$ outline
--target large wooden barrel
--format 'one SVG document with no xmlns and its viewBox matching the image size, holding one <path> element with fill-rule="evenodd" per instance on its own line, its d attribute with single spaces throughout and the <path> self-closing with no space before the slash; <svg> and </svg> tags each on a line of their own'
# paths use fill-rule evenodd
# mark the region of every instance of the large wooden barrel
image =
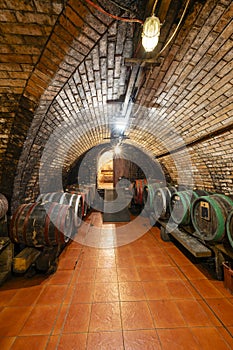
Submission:
<svg viewBox="0 0 233 350">
<path fill-rule="evenodd" d="M 145 179 L 136 179 L 135 182 L 133 198 L 135 204 L 142 205 L 143 203 L 143 193 L 144 187 L 147 183 L 147 180 Z"/>
<path fill-rule="evenodd" d="M 82 222 L 82 217 L 83 207 L 82 209 L 83 203 L 82 196 L 78 194 L 74 193 L 62 192 L 52 192 L 54 193 L 49 193 L 42 195 L 40 195 L 37 199 L 37 203 L 38 201 L 47 202 L 55 202 L 61 204 L 68 205 L 73 209 L 74 213 L 74 222 L 77 228 L 78 227 L 80 226 Z"/>
<path fill-rule="evenodd" d="M 155 183 L 146 184 L 144 187 L 143 192 L 143 205 L 146 209 L 147 211 L 152 212 L 154 211 L 154 196 L 157 189 L 161 187 L 161 184 L 157 182 L 153 182 Z"/>
<path fill-rule="evenodd" d="M 222 241 L 225 236 L 226 232 L 226 223 L 229 212 L 233 209 L 233 200 L 229 197 L 224 195 L 218 194 L 214 194 L 207 196 L 202 196 L 195 200 L 192 205 L 191 216 L 193 225 L 195 229 L 205 241 L 213 242 L 217 242 Z"/>
<path fill-rule="evenodd" d="M 155 218 L 167 219 L 170 215 L 169 205 L 171 198 L 172 195 L 176 192 L 176 188 L 172 186 L 167 186 L 169 187 L 164 187 L 158 188 L 155 190 L 153 204 L 153 210 Z"/>
<path fill-rule="evenodd" d="M 38 247 L 41 246 L 53 246 L 67 243 L 75 231 L 73 215 L 73 211 L 69 205 L 63 205 L 53 202 L 47 202 L 45 203 L 37 202 L 35 203 L 23 204 L 18 207 L 11 220 L 10 227 L 10 238 L 13 243 L 21 243 L 30 246 Z"/>
<path fill-rule="evenodd" d="M 0 193 L 0 220 L 3 216 L 4 217 L 8 210 L 8 201 L 6 197 L 4 195 Z"/>
<path fill-rule="evenodd" d="M 191 224 L 191 205 L 194 200 L 200 196 L 203 195 L 208 194 L 204 191 L 200 190 L 192 191 L 194 190 L 188 190 L 186 191 L 179 191 L 172 194 L 170 199 L 169 208 L 171 215 L 172 220 L 177 224 L 186 226 Z"/>
<path fill-rule="evenodd" d="M 232 248 L 233 248 L 233 208 L 228 215 L 226 223 L 226 228 L 228 240 Z"/>
</svg>

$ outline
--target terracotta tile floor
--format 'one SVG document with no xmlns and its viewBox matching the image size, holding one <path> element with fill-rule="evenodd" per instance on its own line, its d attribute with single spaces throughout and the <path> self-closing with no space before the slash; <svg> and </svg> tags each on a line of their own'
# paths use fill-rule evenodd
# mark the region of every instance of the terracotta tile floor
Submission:
<svg viewBox="0 0 233 350">
<path fill-rule="evenodd" d="M 171 242 L 162 242 L 158 228 L 149 228 L 149 224 L 145 218 L 143 224 L 148 226 L 148 231 L 139 239 L 122 247 L 99 249 L 73 242 L 66 247 L 60 256 L 57 272 L 48 277 L 39 274 L 30 279 L 22 277 L 12 277 L 0 289 L 0 350 L 37 349 L 35 350 L 69 350 L 73 349 L 104 350 L 148 350 L 152 349 L 173 350 L 179 349 L 216 350 L 233 349 L 233 296 L 223 287 L 223 282 L 214 280 L 199 264 L 194 264 Z M 79 235 L 95 235 L 92 241 L 96 243 L 102 228 L 107 238 L 115 228 L 115 224 L 102 224 L 101 213 L 92 213 L 88 219 L 89 225 L 85 232 L 80 229 Z M 99 228 L 96 232 L 93 227 Z"/>
</svg>

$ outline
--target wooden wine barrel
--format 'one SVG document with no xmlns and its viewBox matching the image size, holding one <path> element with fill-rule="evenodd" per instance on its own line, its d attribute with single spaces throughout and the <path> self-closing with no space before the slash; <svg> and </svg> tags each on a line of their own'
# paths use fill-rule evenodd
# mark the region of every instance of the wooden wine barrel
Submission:
<svg viewBox="0 0 233 350">
<path fill-rule="evenodd" d="M 153 183 L 151 183 L 144 186 L 143 193 L 143 206 L 148 210 L 146 211 L 153 212 L 154 210 L 154 196 L 157 189 L 161 187 L 161 184 L 157 182 Z"/>
<path fill-rule="evenodd" d="M 226 223 L 226 228 L 228 240 L 232 248 L 233 248 L 233 208 L 228 215 Z"/>
<path fill-rule="evenodd" d="M 137 179 L 136 181 L 135 179 L 135 184 L 133 197 L 134 201 L 135 204 L 142 205 L 143 203 L 143 193 L 144 187 L 147 183 L 147 180 L 145 179 Z"/>
<path fill-rule="evenodd" d="M 4 195 L 0 193 L 0 220 L 3 216 L 4 217 L 8 210 L 8 201 L 6 197 Z"/>
<path fill-rule="evenodd" d="M 23 204 L 18 207 L 11 220 L 9 236 L 13 243 L 21 243 L 26 245 L 35 247 L 44 246 L 53 246 L 67 243 L 75 231 L 73 211 L 69 205 L 62 205 L 55 202 L 47 202 L 45 203 L 37 202 L 35 203 Z"/>
<path fill-rule="evenodd" d="M 169 187 L 165 187 L 157 188 L 154 194 L 153 207 L 154 214 L 156 218 L 167 219 L 170 215 L 169 205 L 171 198 L 171 197 L 175 192 L 176 194 L 176 188 L 172 186 L 167 186 Z"/>
<path fill-rule="evenodd" d="M 82 199 L 82 217 L 84 217 L 86 216 L 88 211 L 90 207 L 90 193 L 88 189 L 84 189 L 81 191 L 82 190 L 69 191 L 69 193 L 74 194 L 76 194 L 81 195 Z"/>
<path fill-rule="evenodd" d="M 213 242 L 217 242 L 222 241 L 225 236 L 226 232 L 226 223 L 229 212 L 233 209 L 233 200 L 229 197 L 219 194 L 214 194 L 207 196 L 202 196 L 195 200 L 192 205 L 191 216 L 193 225 L 195 229 L 205 241 Z"/>
<path fill-rule="evenodd" d="M 78 194 L 74 193 L 73 194 L 66 192 L 52 192 L 54 193 L 49 193 L 38 197 L 37 201 L 48 202 L 55 202 L 61 204 L 68 205 L 73 209 L 74 213 L 74 220 L 76 227 L 80 226 L 82 222 L 82 214 L 83 210 L 82 206 L 83 206 L 82 196 Z"/>
<path fill-rule="evenodd" d="M 172 194 L 169 205 L 169 208 L 171 215 L 172 220 L 177 224 L 186 226 L 191 224 L 191 205 L 194 200 L 200 196 L 203 195 L 208 194 L 204 191 L 198 190 L 195 191 L 189 190 L 185 191 L 179 191 Z"/>
</svg>

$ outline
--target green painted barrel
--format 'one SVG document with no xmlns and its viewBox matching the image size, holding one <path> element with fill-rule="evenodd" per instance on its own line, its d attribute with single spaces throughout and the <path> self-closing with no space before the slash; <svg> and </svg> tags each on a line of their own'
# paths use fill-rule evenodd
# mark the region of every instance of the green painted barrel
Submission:
<svg viewBox="0 0 233 350">
<path fill-rule="evenodd" d="M 156 218 L 167 219 L 170 215 L 169 205 L 171 198 L 172 194 L 176 193 L 176 188 L 172 186 L 167 186 L 169 187 L 165 187 L 157 188 L 154 194 L 153 207 L 154 214 Z"/>
<path fill-rule="evenodd" d="M 232 248 L 233 248 L 233 208 L 228 215 L 226 223 L 226 227 L 227 235 L 229 242 Z"/>
<path fill-rule="evenodd" d="M 192 205 L 191 216 L 193 225 L 195 229 L 199 234 L 205 241 L 214 242 L 218 242 L 223 240 L 226 235 L 226 222 L 230 211 L 233 210 L 233 200 L 229 197 L 224 195 L 218 194 L 214 194 L 207 196 L 202 196 L 195 200 Z M 229 226 L 231 221 L 229 220 Z"/>
<path fill-rule="evenodd" d="M 70 206 L 66 205 L 61 205 L 54 202 L 47 202 L 45 203 L 37 202 L 35 203 L 23 204 L 19 206 L 13 215 L 10 225 L 10 238 L 13 243 L 19 243 L 34 247 L 63 245 L 67 243 L 74 232 L 74 227 L 73 212 Z"/>
<path fill-rule="evenodd" d="M 153 212 L 154 208 L 154 197 L 155 191 L 162 185 L 158 182 L 154 182 L 154 183 L 147 184 L 144 186 L 143 193 L 143 204 L 146 209 L 150 212 Z"/>
<path fill-rule="evenodd" d="M 193 201 L 197 198 L 202 195 L 207 194 L 205 191 L 199 190 L 189 190 L 185 191 L 179 191 L 175 193 L 172 194 L 169 205 L 169 209 L 170 211 L 172 220 L 177 224 L 186 226 L 191 224 L 191 205 Z"/>
</svg>

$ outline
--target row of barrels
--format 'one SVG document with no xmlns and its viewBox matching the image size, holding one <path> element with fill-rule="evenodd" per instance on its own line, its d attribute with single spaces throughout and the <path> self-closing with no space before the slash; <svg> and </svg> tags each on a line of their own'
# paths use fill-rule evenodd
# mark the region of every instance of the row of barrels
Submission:
<svg viewBox="0 0 233 350">
<path fill-rule="evenodd" d="M 184 188 L 181 190 L 173 186 L 163 186 L 163 184 L 158 181 L 147 183 L 146 179 L 138 179 L 133 184 L 133 202 L 142 206 L 150 213 L 152 213 L 155 219 L 171 219 L 171 221 L 181 226 L 193 226 L 196 231 L 203 240 L 209 242 L 221 242 L 227 239 L 229 242 L 231 247 L 233 248 L 233 198 L 222 194 L 212 194 L 202 190 L 188 190 Z"/>
<path fill-rule="evenodd" d="M 35 247 L 61 245 L 66 244 L 76 233 L 82 222 L 83 217 L 87 215 L 88 210 L 93 202 L 95 194 L 95 185 L 87 185 L 71 193 L 67 192 L 56 192 L 41 194 L 38 197 L 35 203 L 23 204 L 19 206 L 11 218 L 9 234 L 10 238 L 13 243 L 17 243 Z"/>
<path fill-rule="evenodd" d="M 178 191 L 174 186 L 155 188 L 150 195 L 149 200 L 146 204 L 146 208 L 150 211 L 155 219 L 168 219 L 180 226 L 193 226 L 198 235 L 205 241 L 212 243 L 227 240 L 230 244 L 231 248 L 233 248 L 233 198 L 222 194 L 210 193 L 200 190 L 190 190 Z"/>
</svg>

